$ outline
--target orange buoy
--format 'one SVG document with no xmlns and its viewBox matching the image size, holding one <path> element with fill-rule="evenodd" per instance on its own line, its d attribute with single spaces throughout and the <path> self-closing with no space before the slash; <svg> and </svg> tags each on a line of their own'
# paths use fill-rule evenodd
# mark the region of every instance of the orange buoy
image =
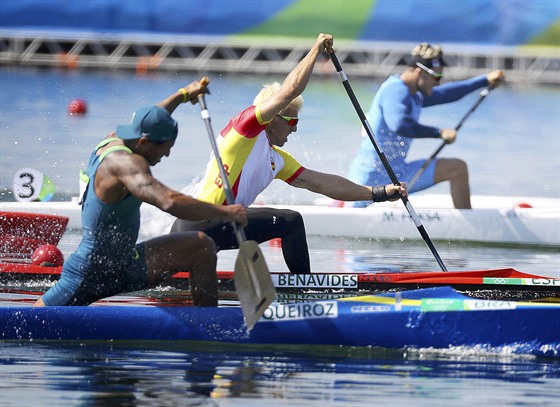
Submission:
<svg viewBox="0 0 560 407">
<path fill-rule="evenodd" d="M 81 99 L 75 99 L 71 101 L 71 102 L 68 106 L 68 111 L 70 115 L 85 115 L 87 112 L 87 105 L 85 101 Z"/>
<path fill-rule="evenodd" d="M 37 265 L 49 267 L 55 267 L 62 266 L 64 261 L 64 257 L 61 251 L 54 245 L 48 244 L 39 246 L 32 254 L 32 264 Z"/>
</svg>

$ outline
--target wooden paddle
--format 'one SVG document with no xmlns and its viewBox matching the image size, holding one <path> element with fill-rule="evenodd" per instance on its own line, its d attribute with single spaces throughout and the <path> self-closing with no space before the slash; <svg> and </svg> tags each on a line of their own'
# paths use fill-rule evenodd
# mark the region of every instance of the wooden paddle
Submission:
<svg viewBox="0 0 560 407">
<path fill-rule="evenodd" d="M 233 223 L 233 227 L 239 246 L 239 251 L 234 270 L 234 281 L 248 331 L 250 331 L 268 307 L 276 297 L 276 291 L 263 255 L 256 241 L 247 240 L 243 227 Z M 205 123 L 212 148 L 218 165 L 226 196 L 227 204 L 233 204 L 235 200 L 219 152 L 212 127 L 209 113 L 207 109 L 204 94 L 198 96 L 201 109 L 201 116 Z"/>
<path fill-rule="evenodd" d="M 384 153 L 380 148 L 377 143 L 372 129 L 356 97 L 345 73 L 334 51 L 331 47 L 327 47 L 328 53 L 340 79 L 347 92 L 362 123 L 372 143 L 384 166 L 393 184 L 399 187 L 400 183 L 390 165 Z M 442 270 L 442 271 L 448 271 L 444 264 L 436 249 L 426 231 L 420 219 L 411 204 L 407 197 L 401 196 L 401 199 L 422 237 L 431 251 Z"/>
<path fill-rule="evenodd" d="M 430 156 L 418 171 L 416 172 L 408 183 L 409 191 L 412 187 L 430 164 L 432 163 L 435 158 L 449 142 L 444 140 L 431 156 Z M 480 92 L 480 96 L 477 101 L 465 115 L 457 125 L 455 128 L 455 132 L 459 130 L 467 119 L 477 108 L 485 98 L 489 92 L 494 87 L 490 86 L 485 88 Z"/>
</svg>

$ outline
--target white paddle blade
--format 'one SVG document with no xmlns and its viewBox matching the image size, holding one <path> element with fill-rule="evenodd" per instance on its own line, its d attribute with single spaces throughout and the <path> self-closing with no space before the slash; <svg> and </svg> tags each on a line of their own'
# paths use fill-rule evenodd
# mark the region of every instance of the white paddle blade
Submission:
<svg viewBox="0 0 560 407">
<path fill-rule="evenodd" d="M 240 243 L 239 248 L 239 253 L 235 264 L 234 281 L 248 331 L 250 331 L 276 297 L 276 290 L 274 286 L 266 263 L 263 255 L 256 241 L 245 241 Z"/>
</svg>

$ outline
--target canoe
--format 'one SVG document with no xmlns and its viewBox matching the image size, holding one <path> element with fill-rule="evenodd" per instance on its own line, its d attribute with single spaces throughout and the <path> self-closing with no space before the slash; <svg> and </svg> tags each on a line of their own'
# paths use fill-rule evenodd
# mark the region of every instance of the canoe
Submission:
<svg viewBox="0 0 560 407">
<path fill-rule="evenodd" d="M 529 245 L 543 247 L 560 247 L 560 199 L 527 197 L 472 196 L 473 210 L 454 210 L 449 195 L 433 195 L 411 195 L 410 200 L 431 239 L 435 241 L 449 241 L 513 245 Z M 421 240 L 418 230 L 410 218 L 407 211 L 399 201 L 376 204 L 364 209 L 328 206 L 329 201 L 318 201 L 316 205 L 266 205 L 273 207 L 292 209 L 301 213 L 304 219 L 307 233 L 311 235 L 397 240 Z M 81 229 L 80 207 L 75 200 L 71 202 L 0 202 L 0 210 L 56 214 L 69 217 L 68 228 L 73 229 Z M 167 233 L 171 225 L 171 220 L 160 211 L 152 210 L 150 206 L 143 205 L 140 235 L 145 238 Z"/>
<path fill-rule="evenodd" d="M 485 243 L 501 245 L 523 245 L 545 247 L 560 247 L 560 199 L 508 197 L 472 196 L 473 210 L 455 210 L 448 196 L 436 195 L 411 195 L 410 201 L 431 239 L 435 241 L 450 241 L 474 243 Z M 336 207 L 312 205 L 272 205 L 275 207 L 295 209 L 303 215 L 307 234 L 316 235 L 395 240 L 423 240 L 401 201 L 371 205 L 366 208 Z"/>
<path fill-rule="evenodd" d="M 6 254 L 31 255 L 35 249 L 42 245 L 57 245 L 65 231 L 69 221 L 69 217 L 52 214 L 46 214 L 4 211 L 0 210 L 0 254 Z"/>
<path fill-rule="evenodd" d="M 367 291 L 401 290 L 443 286 L 450 286 L 462 291 L 466 291 L 481 298 L 494 299 L 520 299 L 529 300 L 537 298 L 547 298 L 560 301 L 560 279 L 526 273 L 510 268 L 500 269 L 444 272 L 440 271 L 418 272 L 374 272 L 342 273 L 318 272 L 307 275 L 297 275 L 281 272 L 271 272 L 272 281 L 278 292 L 291 293 L 333 293 L 355 293 Z M 0 281 L 4 284 L 25 284 L 29 282 L 42 280 L 55 281 L 60 277 L 61 267 L 48 267 L 18 262 L 0 262 Z M 164 285 L 185 290 L 190 288 L 188 272 L 178 272 Z M 234 291 L 233 271 L 217 271 L 220 291 Z"/>
<path fill-rule="evenodd" d="M 447 349 L 458 347 L 472 347 L 482 350 L 556 357 L 560 356 L 560 304 L 481 300 L 462 295 L 448 286 L 376 295 L 369 295 L 333 300 L 296 303 L 274 303 L 268 307 L 263 316 L 249 333 L 245 328 L 241 309 L 236 306 L 221 306 L 213 308 L 172 305 L 140 305 L 136 302 L 104 303 L 87 307 L 57 307 L 33 308 L 14 294 L 0 294 L 0 340 L 31 341 L 53 340 L 198 341 L 225 343 L 265 345 L 327 345 L 400 349 L 421 348 Z"/>
</svg>

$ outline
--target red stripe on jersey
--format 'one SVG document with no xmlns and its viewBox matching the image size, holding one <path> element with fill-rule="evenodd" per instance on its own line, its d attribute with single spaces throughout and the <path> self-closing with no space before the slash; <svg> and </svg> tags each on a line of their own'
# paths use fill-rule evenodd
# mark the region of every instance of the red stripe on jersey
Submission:
<svg viewBox="0 0 560 407">
<path fill-rule="evenodd" d="M 251 106 L 240 113 L 229 121 L 227 125 L 220 133 L 224 138 L 233 129 L 242 136 L 248 138 L 253 138 L 259 135 L 265 128 L 268 123 L 264 124 L 258 123 L 255 112 L 256 106 Z"/>
<path fill-rule="evenodd" d="M 303 166 L 299 168 L 290 178 L 285 181 L 289 184 L 290 184 L 305 170 L 305 166 L 304 168 Z"/>
</svg>

